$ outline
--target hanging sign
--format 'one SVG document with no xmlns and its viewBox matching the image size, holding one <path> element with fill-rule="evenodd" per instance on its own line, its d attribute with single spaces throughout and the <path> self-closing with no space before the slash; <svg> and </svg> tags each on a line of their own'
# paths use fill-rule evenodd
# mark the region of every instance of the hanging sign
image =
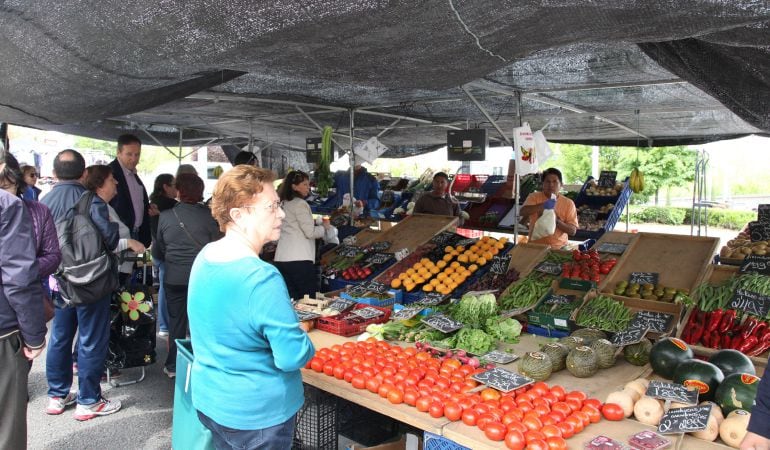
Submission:
<svg viewBox="0 0 770 450">
<path fill-rule="evenodd" d="M 486 129 L 472 129 L 468 130 L 447 130 L 447 159 L 451 161 L 484 161 L 487 144 L 487 134 Z"/>
<path fill-rule="evenodd" d="M 320 162 L 321 157 L 322 145 L 322 137 L 313 137 L 311 138 L 306 138 L 306 162 L 311 164 L 315 164 Z"/>
</svg>

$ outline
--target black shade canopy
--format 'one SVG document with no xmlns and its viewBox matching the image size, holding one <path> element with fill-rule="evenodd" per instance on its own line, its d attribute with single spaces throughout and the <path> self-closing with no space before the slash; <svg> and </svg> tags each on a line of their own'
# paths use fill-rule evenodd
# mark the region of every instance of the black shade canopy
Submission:
<svg viewBox="0 0 770 450">
<path fill-rule="evenodd" d="M 409 156 L 444 146 L 447 130 L 483 126 L 496 143 L 505 143 L 495 125 L 508 136 L 522 118 L 555 142 L 631 145 L 689 144 L 770 132 L 770 4 L 757 0 L 600 0 L 256 1 L 252 0 L 82 1 L 16 1 L 4 1 L 0 7 L 0 121 L 106 139 L 131 130 L 165 143 L 199 145 L 212 142 L 242 146 L 251 139 L 260 149 L 303 150 L 306 136 L 319 136 L 318 126 L 331 125 L 341 146 L 346 147 L 351 108 L 355 110 L 355 136 L 364 139 L 377 135 L 390 149 L 386 156 Z"/>
</svg>

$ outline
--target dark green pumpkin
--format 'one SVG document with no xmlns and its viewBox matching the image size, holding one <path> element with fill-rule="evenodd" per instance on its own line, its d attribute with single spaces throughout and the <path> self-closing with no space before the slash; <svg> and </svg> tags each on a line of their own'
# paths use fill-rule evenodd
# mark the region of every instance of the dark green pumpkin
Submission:
<svg viewBox="0 0 770 450">
<path fill-rule="evenodd" d="M 672 381 L 677 384 L 681 384 L 687 387 L 692 387 L 696 388 L 700 391 L 699 400 L 713 400 L 717 389 L 719 385 L 725 378 L 722 372 L 718 367 L 711 363 L 695 359 L 693 359 L 679 364 L 675 370 Z"/>
</svg>

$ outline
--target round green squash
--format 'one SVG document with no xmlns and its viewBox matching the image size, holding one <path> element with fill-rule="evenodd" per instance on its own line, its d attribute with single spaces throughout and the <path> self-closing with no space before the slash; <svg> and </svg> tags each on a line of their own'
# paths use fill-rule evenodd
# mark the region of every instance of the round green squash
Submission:
<svg viewBox="0 0 770 450">
<path fill-rule="evenodd" d="M 624 358 L 633 365 L 640 366 L 646 365 L 650 360 L 650 356 L 653 345 L 648 339 L 643 339 L 638 343 L 633 344 L 626 346 L 623 350 Z"/>
<path fill-rule="evenodd" d="M 549 356 L 541 352 L 527 352 L 521 359 L 518 364 L 518 372 L 523 375 L 539 381 L 543 381 L 549 378 L 552 372 L 552 363 Z"/>
<path fill-rule="evenodd" d="M 571 350 L 566 359 L 566 369 L 574 376 L 580 378 L 584 378 L 592 376 L 598 371 L 599 367 L 598 359 L 596 353 L 590 347 L 584 346 L 580 346 L 572 350 Z"/>
<path fill-rule="evenodd" d="M 540 351 L 550 357 L 552 365 L 552 372 L 557 372 L 565 368 L 566 358 L 570 350 L 563 344 L 557 342 L 549 343 L 541 346 Z"/>
<path fill-rule="evenodd" d="M 614 366 L 616 357 L 615 356 L 617 348 L 606 339 L 597 339 L 590 346 L 596 354 L 599 368 L 604 369 Z"/>
</svg>

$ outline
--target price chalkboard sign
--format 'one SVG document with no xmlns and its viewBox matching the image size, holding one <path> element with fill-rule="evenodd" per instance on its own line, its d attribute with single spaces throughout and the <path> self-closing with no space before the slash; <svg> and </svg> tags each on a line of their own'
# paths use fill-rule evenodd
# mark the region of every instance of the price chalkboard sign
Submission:
<svg viewBox="0 0 770 450">
<path fill-rule="evenodd" d="M 770 204 L 759 204 L 757 212 L 758 210 L 757 218 L 758 222 L 763 223 L 770 224 Z"/>
<path fill-rule="evenodd" d="M 430 306 L 437 305 L 444 301 L 446 297 L 440 293 L 432 292 L 431 293 L 427 293 L 418 301 L 421 305 Z"/>
<path fill-rule="evenodd" d="M 320 159 L 322 147 L 322 138 L 318 137 L 313 137 L 311 138 L 306 138 L 306 162 L 311 164 L 320 162 Z"/>
<path fill-rule="evenodd" d="M 627 248 L 627 244 L 617 243 L 610 243 L 606 242 L 599 245 L 596 250 L 601 253 L 618 254 L 623 254 Z"/>
<path fill-rule="evenodd" d="M 694 405 L 698 403 L 699 390 L 690 390 L 680 384 L 655 380 L 651 380 L 647 389 L 646 395 L 651 397 L 690 405 Z"/>
<path fill-rule="evenodd" d="M 370 319 L 378 317 L 386 313 L 376 308 L 370 307 L 368 306 L 363 308 L 357 309 L 352 311 L 352 313 L 364 319 Z"/>
<path fill-rule="evenodd" d="M 462 323 L 442 314 L 434 314 L 430 316 L 423 319 L 420 321 L 431 327 L 444 333 L 449 333 L 458 330 L 464 326 Z"/>
<path fill-rule="evenodd" d="M 434 243 L 437 246 L 443 249 L 446 245 L 453 245 L 453 243 L 456 239 L 457 235 L 450 232 L 445 231 L 439 233 L 431 238 L 430 242 Z"/>
<path fill-rule="evenodd" d="M 376 252 L 382 252 L 390 248 L 391 244 L 391 242 L 387 241 L 378 241 L 380 242 L 376 242 L 372 243 L 370 247 Z"/>
<path fill-rule="evenodd" d="M 475 238 L 466 238 L 458 241 L 455 245 L 458 246 L 468 247 L 474 244 L 479 240 Z"/>
<path fill-rule="evenodd" d="M 368 255 L 365 259 L 366 264 L 378 265 L 386 263 L 394 258 L 394 254 L 390 253 L 382 253 L 379 252 Z"/>
<path fill-rule="evenodd" d="M 764 223 L 756 221 L 749 223 L 749 231 L 751 242 L 770 240 L 770 223 Z"/>
<path fill-rule="evenodd" d="M 497 367 L 472 376 L 472 378 L 488 386 L 503 392 L 508 392 L 533 383 L 535 380 L 517 373 L 498 367 Z"/>
<path fill-rule="evenodd" d="M 337 254 L 343 257 L 354 257 L 362 251 L 359 247 L 350 245 L 342 245 L 335 250 Z"/>
<path fill-rule="evenodd" d="M 649 311 L 638 311 L 629 325 L 629 328 L 635 327 L 636 328 L 648 328 L 652 332 L 667 333 L 674 319 L 673 315 L 665 313 Z"/>
<path fill-rule="evenodd" d="M 391 320 L 406 320 L 410 319 L 414 317 L 424 310 L 424 306 L 409 306 L 401 309 L 395 312 L 391 316 Z"/>
<path fill-rule="evenodd" d="M 501 275 L 507 273 L 510 264 L 511 258 L 511 254 L 507 254 L 502 256 L 496 255 L 493 257 L 492 262 L 490 269 L 490 273 Z"/>
<path fill-rule="evenodd" d="M 576 299 L 576 295 L 562 295 L 551 293 L 543 300 L 544 304 L 551 305 L 573 303 Z"/>
<path fill-rule="evenodd" d="M 367 282 L 362 283 L 362 286 L 369 292 L 375 293 L 381 295 L 388 293 L 389 289 L 386 285 L 382 283 L 377 281 L 372 280 Z"/>
<path fill-rule="evenodd" d="M 488 362 L 500 364 L 507 364 L 516 360 L 520 357 L 514 354 L 500 351 L 496 350 L 493 350 L 481 356 L 479 358 Z"/>
<path fill-rule="evenodd" d="M 352 297 L 356 298 L 364 296 L 366 294 L 367 290 L 363 285 L 359 284 L 357 285 L 349 286 L 346 290 L 348 294 Z"/>
<path fill-rule="evenodd" d="M 598 210 L 587 208 L 589 209 L 584 209 L 579 212 L 579 221 L 586 222 L 593 222 L 597 221 L 600 213 Z"/>
<path fill-rule="evenodd" d="M 662 434 L 683 433 L 698 431 L 706 428 L 707 426 L 711 410 L 713 404 L 706 405 L 687 407 L 671 409 L 663 415 L 658 426 L 658 432 Z"/>
<path fill-rule="evenodd" d="M 567 289 L 583 291 L 588 291 L 596 287 L 596 283 L 592 281 L 588 280 L 580 280 L 568 278 L 562 278 L 559 283 L 559 287 L 563 289 Z"/>
<path fill-rule="evenodd" d="M 739 269 L 740 273 L 754 272 L 765 275 L 770 275 L 770 257 L 766 256 L 756 255 L 748 255 L 744 260 Z"/>
<path fill-rule="evenodd" d="M 607 188 L 611 188 L 615 186 L 617 175 L 617 171 L 601 171 L 599 179 L 597 183 L 599 187 Z"/>
<path fill-rule="evenodd" d="M 543 261 L 537 265 L 534 269 L 536 271 L 552 275 L 560 275 L 562 272 L 562 267 L 560 264 L 548 261 Z"/>
<path fill-rule="evenodd" d="M 644 337 L 649 330 L 649 328 L 630 327 L 614 334 L 610 340 L 613 345 L 617 347 L 623 347 L 640 342 L 641 342 Z"/>
<path fill-rule="evenodd" d="M 659 274 L 652 272 L 632 272 L 629 276 L 629 283 L 647 284 L 658 285 L 658 280 Z"/>
<path fill-rule="evenodd" d="M 770 297 L 754 292 L 746 290 L 741 288 L 737 288 L 729 305 L 729 309 L 735 309 L 744 311 L 748 313 L 762 318 L 766 317 L 770 308 Z"/>
<path fill-rule="evenodd" d="M 341 298 L 337 298 L 331 303 L 326 308 L 341 312 L 345 311 L 355 305 L 356 303 L 355 301 Z"/>
<path fill-rule="evenodd" d="M 312 320 L 321 316 L 320 314 L 313 312 L 302 310 L 295 310 L 296 313 L 299 321 L 301 321 Z"/>
</svg>

